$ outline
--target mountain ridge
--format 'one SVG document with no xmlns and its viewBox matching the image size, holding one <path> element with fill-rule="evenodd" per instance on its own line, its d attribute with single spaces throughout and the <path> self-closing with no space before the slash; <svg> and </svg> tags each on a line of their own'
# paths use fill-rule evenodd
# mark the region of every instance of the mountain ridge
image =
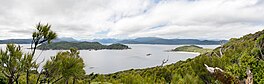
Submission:
<svg viewBox="0 0 264 84">
<path fill-rule="evenodd" d="M 190 39 L 168 39 L 156 37 L 141 37 L 133 39 L 126 39 L 120 40 L 122 39 L 106 38 L 102 39 L 84 40 L 77 40 L 73 38 L 69 37 L 62 37 L 54 40 L 53 42 L 64 42 L 62 41 L 69 42 L 99 42 L 105 44 L 114 43 L 131 44 L 155 44 L 172 45 L 180 45 L 187 44 L 204 45 L 218 45 L 222 43 L 225 43 L 229 40 L 208 40 Z M 31 43 L 31 39 L 8 39 L 4 40 L 0 40 L 0 44 L 14 43 L 19 44 L 29 44 Z"/>
<path fill-rule="evenodd" d="M 205 45 L 219 45 L 219 44 L 228 42 L 228 40 L 208 40 L 192 39 L 168 39 L 156 37 L 138 37 L 140 38 L 130 39 L 126 39 L 122 40 L 118 39 L 110 39 L 112 38 L 104 39 L 95 39 L 91 40 L 94 42 L 107 43 L 115 43 L 132 44 L 155 44 L 172 45 L 179 45 L 188 44 Z"/>
<path fill-rule="evenodd" d="M 21 44 L 30 44 L 32 40 L 33 39 L 6 39 L 4 40 L 0 40 L 0 44 L 6 44 L 10 43 Z M 60 37 L 62 38 L 58 38 L 52 41 L 53 42 L 64 42 L 62 41 L 69 42 L 77 42 L 79 41 L 75 39 L 70 37 Z"/>
</svg>

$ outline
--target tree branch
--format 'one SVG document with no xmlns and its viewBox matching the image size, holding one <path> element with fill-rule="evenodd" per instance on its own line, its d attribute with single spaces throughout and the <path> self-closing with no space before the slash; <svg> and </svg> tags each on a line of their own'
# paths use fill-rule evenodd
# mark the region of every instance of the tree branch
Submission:
<svg viewBox="0 0 264 84">
<path fill-rule="evenodd" d="M 4 71 L 1 72 L 7 77 L 10 78 L 12 76 L 9 75 Z"/>
<path fill-rule="evenodd" d="M 51 83 L 53 84 L 57 82 L 63 78 L 64 77 L 61 77 L 58 79 Z"/>
</svg>

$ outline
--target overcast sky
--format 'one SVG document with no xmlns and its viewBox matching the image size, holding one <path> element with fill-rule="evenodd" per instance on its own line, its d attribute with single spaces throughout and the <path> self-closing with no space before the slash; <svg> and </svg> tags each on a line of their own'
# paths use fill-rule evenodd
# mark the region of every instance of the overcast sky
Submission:
<svg viewBox="0 0 264 84">
<path fill-rule="evenodd" d="M 111 38 L 116 38 L 121 39 L 141 37 L 151 37 L 174 38 L 184 38 L 207 39 L 228 39 L 234 37 L 239 37 L 246 34 L 255 32 L 264 29 L 264 0 L 0 0 L 0 39 L 21 38 L 30 38 L 35 26 L 38 22 L 51 24 L 54 31 L 58 33 L 59 37 L 73 37 L 77 39 Z"/>
</svg>

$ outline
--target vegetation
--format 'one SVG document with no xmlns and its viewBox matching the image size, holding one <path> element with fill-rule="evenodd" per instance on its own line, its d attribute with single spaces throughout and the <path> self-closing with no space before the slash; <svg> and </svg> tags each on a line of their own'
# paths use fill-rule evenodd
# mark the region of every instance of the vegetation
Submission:
<svg viewBox="0 0 264 84">
<path fill-rule="evenodd" d="M 239 38 L 233 38 L 227 43 L 209 52 L 200 55 L 192 59 L 188 59 L 185 61 L 180 61 L 176 63 L 164 66 L 159 66 L 150 68 L 142 69 L 134 69 L 123 71 L 118 72 L 110 74 L 93 74 L 85 75 L 83 59 L 79 57 L 79 53 L 77 49 L 72 48 L 68 51 L 63 52 L 59 52 L 56 56 L 51 57 L 51 59 L 47 61 L 39 73 L 37 70 L 39 66 L 34 59 L 34 54 L 37 46 L 41 43 L 49 43 L 56 37 L 56 33 L 50 30 L 50 25 L 37 24 L 37 31 L 33 33 L 32 48 L 31 46 L 32 52 L 27 53 L 23 53 L 19 45 L 17 46 L 13 44 L 7 44 L 6 50 L 0 50 L 0 68 L 2 72 L 0 74 L 0 83 L 3 84 L 20 84 L 37 84 L 42 83 L 51 84 L 49 83 L 61 84 L 65 83 L 66 84 L 70 83 L 75 84 L 88 84 L 93 83 L 97 84 L 104 83 L 108 84 L 109 83 L 117 84 L 121 83 L 126 84 L 166 84 L 164 83 L 180 84 L 236 84 L 245 82 L 245 79 L 250 76 L 245 72 L 252 72 L 253 78 L 253 82 L 257 84 L 264 84 L 264 59 L 263 55 L 264 51 L 264 30 L 253 34 L 249 34 L 243 37 Z M 209 72 L 205 64 L 211 67 L 216 67 L 221 69 L 214 70 L 214 73 Z M 114 46 L 120 46 L 118 45 L 111 45 Z"/>
<path fill-rule="evenodd" d="M 45 70 L 41 73 L 44 74 L 46 79 L 41 80 L 43 84 L 44 83 L 53 83 L 51 84 L 58 82 L 63 83 L 63 81 L 67 84 L 68 84 L 69 81 L 72 81 L 72 83 L 75 83 L 76 80 L 81 78 L 85 75 L 85 71 L 83 70 L 84 66 L 84 64 L 82 58 L 80 58 L 79 53 L 77 50 L 72 48 L 72 50 L 71 48 L 69 53 L 69 51 L 63 52 L 59 52 L 56 56 L 52 57 L 51 56 L 51 60 L 46 62 L 45 66 L 43 67 L 44 69 Z"/>
<path fill-rule="evenodd" d="M 3 84 L 14 84 L 14 83 L 18 84 L 20 83 L 25 84 L 52 83 L 67 83 L 72 80 L 72 83 L 79 82 L 78 80 L 85 75 L 85 71 L 83 70 L 84 66 L 84 64 L 82 58 L 80 58 L 79 53 L 76 49 L 70 49 L 70 51 L 63 52 L 59 52 L 56 56 L 52 57 L 50 61 L 46 62 L 46 63 L 40 73 L 36 70 L 39 68 L 39 64 L 35 62 L 37 61 L 36 60 L 34 56 L 38 45 L 44 43 L 48 43 L 48 44 L 57 37 L 56 33 L 50 30 L 51 26 L 51 25 L 48 24 L 44 25 L 39 23 L 36 27 L 37 31 L 34 32 L 32 36 L 31 49 L 32 52 L 27 53 L 23 53 L 20 46 L 19 45 L 17 46 L 13 44 L 7 44 L 7 46 L 5 50 L 0 49 L 0 70 L 2 71 L 0 75 L 0 83 Z"/>
<path fill-rule="evenodd" d="M 8 44 L 6 50 L 6 51 L 1 50 L 0 52 L 1 60 L 1 65 L 2 69 L 1 70 L 5 77 L 8 79 L 8 83 L 10 84 L 14 82 L 18 83 L 18 78 L 19 78 L 21 73 L 23 70 L 24 66 L 24 62 L 22 62 L 23 57 L 22 59 L 23 54 L 20 47 L 19 46 L 17 47 L 13 44 Z"/>
<path fill-rule="evenodd" d="M 93 50 L 109 49 L 116 49 L 120 50 L 125 49 L 131 49 L 127 46 L 122 44 L 115 44 L 107 45 L 103 45 L 98 42 L 55 42 L 57 43 L 47 44 L 43 44 L 38 47 L 38 49 L 45 50 L 51 49 L 54 50 L 69 50 L 71 48 L 76 48 L 80 50 L 84 50 L 84 49 L 88 50 L 95 49 Z"/>
<path fill-rule="evenodd" d="M 33 56 L 35 55 L 35 51 L 36 51 L 38 45 L 46 42 L 49 44 L 51 43 L 51 41 L 57 38 L 57 34 L 54 32 L 50 30 L 51 26 L 52 25 L 46 24 L 47 25 L 43 25 L 39 23 L 36 26 L 37 31 L 33 32 L 32 37 L 31 48 L 32 50 L 33 48 L 32 53 L 30 56 L 26 57 L 23 58 L 27 58 L 25 62 L 26 62 L 26 68 L 25 66 L 26 72 L 26 80 L 27 84 L 29 84 L 30 69 L 31 70 L 33 68 L 37 68 L 39 66 L 36 63 L 36 61 L 33 61 Z M 40 75 L 37 80 L 38 83 L 39 79 Z M 34 67 L 35 64 L 37 67 Z"/>
<path fill-rule="evenodd" d="M 213 50 L 211 49 L 206 49 L 202 47 L 194 45 L 191 45 L 187 46 L 181 46 L 176 48 L 170 51 L 181 51 L 190 52 L 194 52 L 203 53 L 210 52 Z"/>
</svg>

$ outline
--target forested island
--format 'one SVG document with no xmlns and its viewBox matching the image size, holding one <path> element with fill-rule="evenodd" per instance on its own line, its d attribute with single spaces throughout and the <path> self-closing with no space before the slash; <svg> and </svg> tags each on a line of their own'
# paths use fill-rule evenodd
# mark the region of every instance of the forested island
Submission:
<svg viewBox="0 0 264 84">
<path fill-rule="evenodd" d="M 98 42 L 55 42 L 57 43 L 45 44 L 41 44 L 41 45 L 37 47 L 37 49 L 44 50 L 69 50 L 71 48 L 75 48 L 81 50 L 94 50 L 109 49 L 121 50 L 126 49 L 130 49 L 127 45 L 119 44 L 119 43 L 108 45 L 104 45 Z"/>
<path fill-rule="evenodd" d="M 189 45 L 185 46 L 181 46 L 171 50 L 172 51 L 178 51 L 191 52 L 204 53 L 212 51 L 212 49 L 209 49 L 205 48 L 195 45 Z"/>
</svg>

